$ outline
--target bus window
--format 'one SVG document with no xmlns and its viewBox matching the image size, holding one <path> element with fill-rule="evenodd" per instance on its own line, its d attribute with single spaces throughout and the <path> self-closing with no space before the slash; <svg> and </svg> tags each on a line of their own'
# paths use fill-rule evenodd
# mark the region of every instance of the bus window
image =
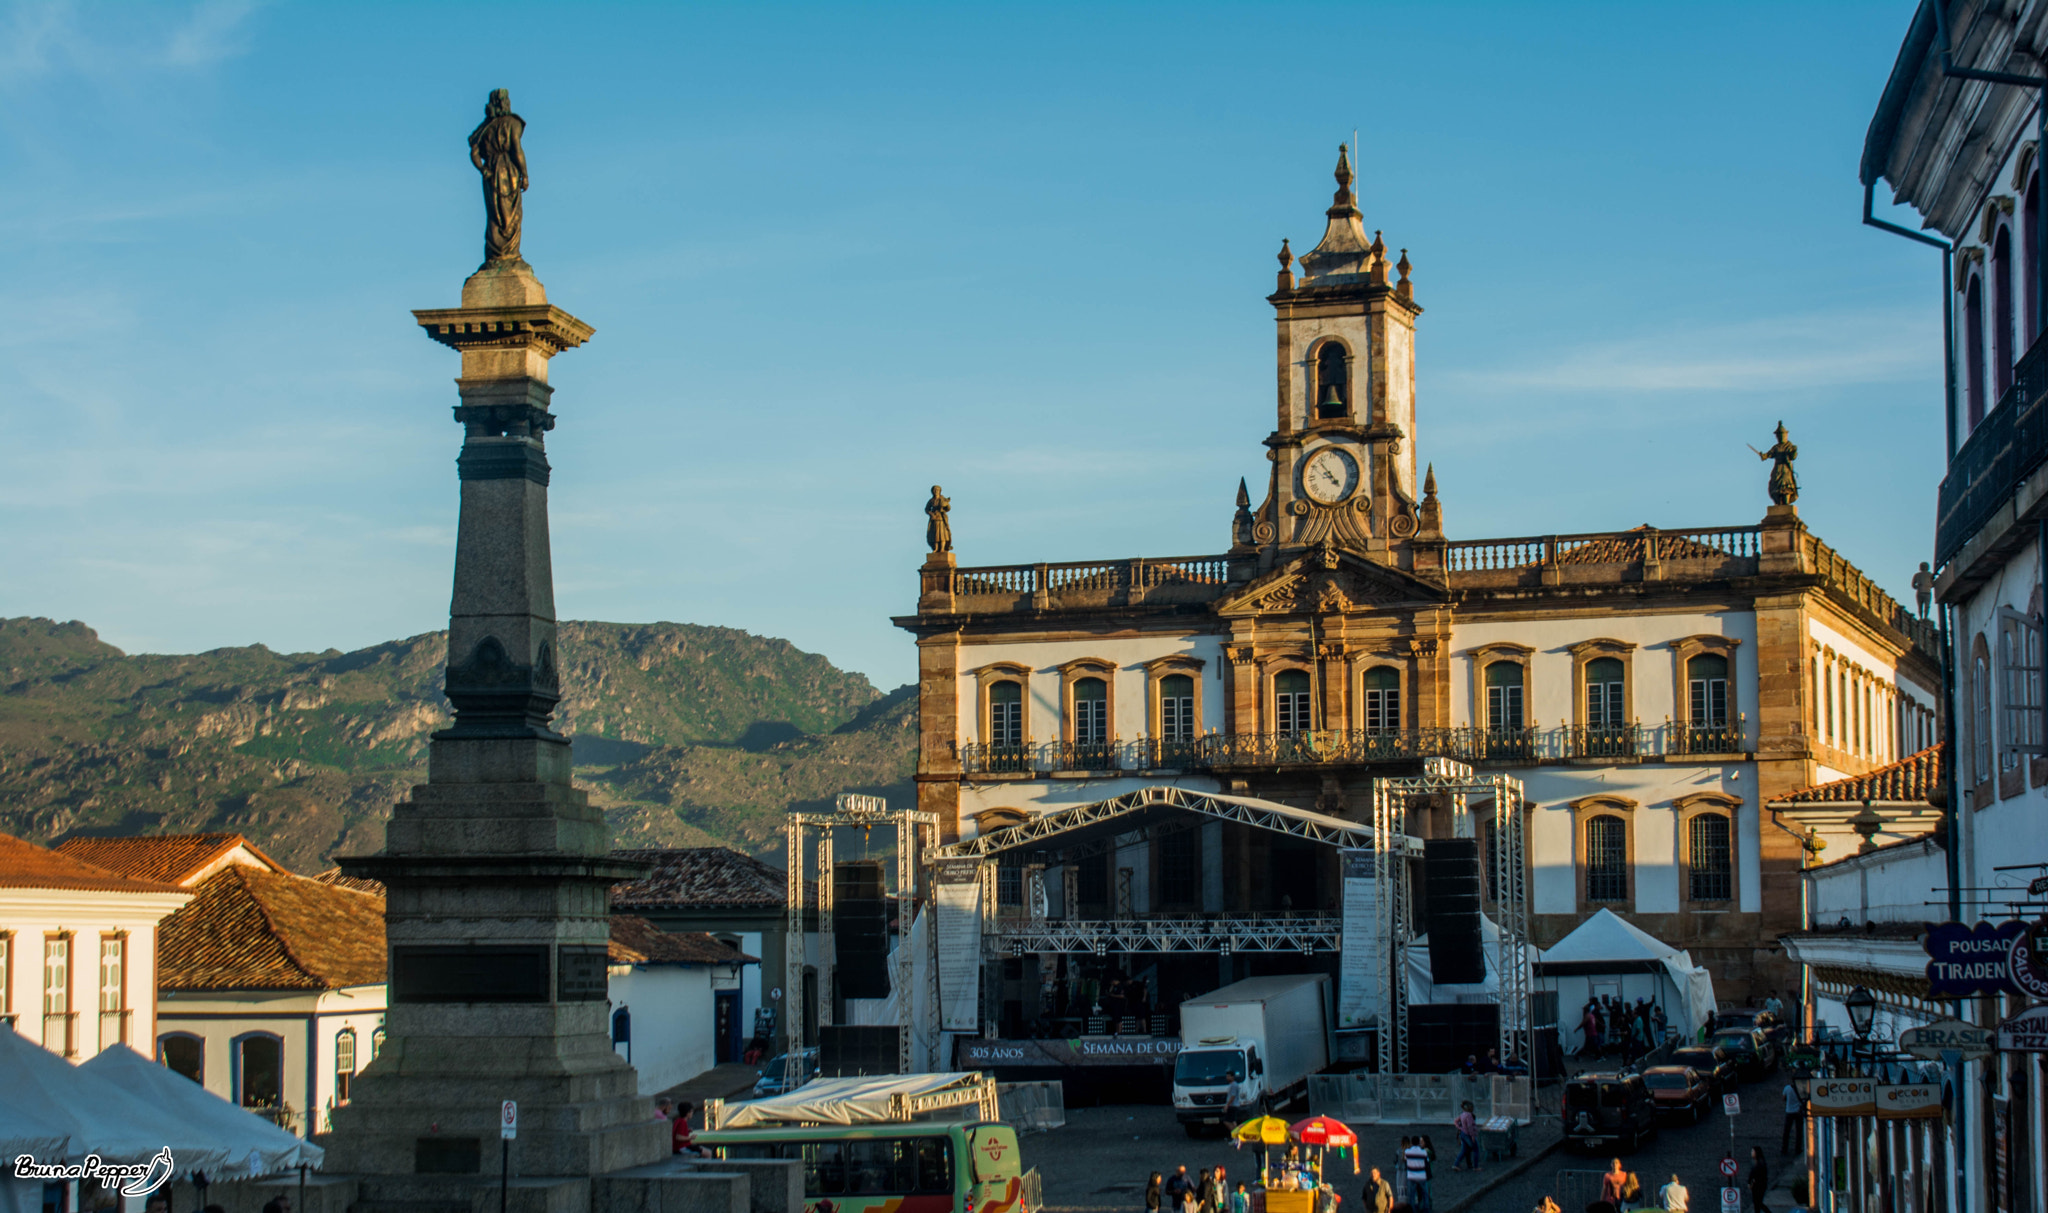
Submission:
<svg viewBox="0 0 2048 1213">
<path fill-rule="evenodd" d="M 846 1141 L 847 1193 L 866 1195 L 904 1194 L 913 1190 L 909 1153 L 905 1148 L 907 1143 L 892 1139 Z"/>
<path fill-rule="evenodd" d="M 763 1143 L 744 1143 L 721 1146 L 722 1157 L 735 1160 L 746 1159 L 752 1160 L 765 1159 L 773 1160 L 787 1157 L 782 1148 L 782 1143 L 767 1142 Z"/>
<path fill-rule="evenodd" d="M 916 1188 L 918 1192 L 951 1194 L 954 1190 L 952 1143 L 948 1137 L 922 1137 L 911 1140 L 916 1149 Z"/>
<path fill-rule="evenodd" d="M 842 1143 L 838 1141 L 815 1141 L 802 1143 L 806 1197 L 845 1194 L 846 1171 L 842 1153 Z"/>
</svg>

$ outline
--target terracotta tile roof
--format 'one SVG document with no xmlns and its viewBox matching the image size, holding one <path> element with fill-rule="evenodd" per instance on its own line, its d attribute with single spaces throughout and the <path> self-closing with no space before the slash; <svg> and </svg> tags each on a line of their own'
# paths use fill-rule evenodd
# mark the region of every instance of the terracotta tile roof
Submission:
<svg viewBox="0 0 2048 1213">
<path fill-rule="evenodd" d="M 665 932 L 643 917 L 614 914 L 610 920 L 609 960 L 613 963 L 651 963 L 726 964 L 758 963 L 757 959 L 721 943 L 706 932 Z"/>
<path fill-rule="evenodd" d="M 615 853 L 622 858 L 653 864 L 655 869 L 641 880 L 612 887 L 613 910 L 704 908 L 781 908 L 786 902 L 786 878 L 783 870 L 729 847 L 696 848 L 623 850 Z M 806 881 L 807 902 L 815 896 L 815 882 Z"/>
<path fill-rule="evenodd" d="M 319 873 L 310 878 L 325 884 L 368 894 L 381 898 L 386 895 L 385 887 L 381 881 L 364 877 L 353 877 L 345 875 L 338 866 Z"/>
<path fill-rule="evenodd" d="M 118 837 L 73 837 L 60 844 L 57 850 L 81 860 L 133 878 L 184 885 L 218 859 L 238 847 L 244 847 L 274 871 L 286 870 L 238 833 L 207 833 Z"/>
<path fill-rule="evenodd" d="M 89 863 L 60 851 L 42 847 L 11 835 L 0 834 L 0 887 L 80 890 L 145 893 L 176 893 L 185 891 L 175 885 L 154 880 L 139 879 Z"/>
<path fill-rule="evenodd" d="M 1864 774 L 1806 788 L 1770 801 L 1771 807 L 1822 804 L 1860 804 L 1865 801 L 1900 803 L 1923 803 L 1940 794 L 1942 787 L 1942 746 L 1936 745 Z"/>
<path fill-rule="evenodd" d="M 278 989 L 325 989 L 380 983 L 387 979 L 383 899 L 287 873 L 273 873 L 238 863 L 200 882 L 194 900 L 162 922 L 159 934 L 159 986 L 179 990 Z"/>
</svg>

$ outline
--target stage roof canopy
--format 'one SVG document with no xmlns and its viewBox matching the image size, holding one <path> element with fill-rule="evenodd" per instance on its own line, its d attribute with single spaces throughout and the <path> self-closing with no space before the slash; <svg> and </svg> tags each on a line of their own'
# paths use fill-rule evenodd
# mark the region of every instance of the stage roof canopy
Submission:
<svg viewBox="0 0 2048 1213">
<path fill-rule="evenodd" d="M 1238 822 L 1339 847 L 1372 847 L 1375 831 L 1368 825 L 1260 799 L 1167 786 L 1151 786 L 1103 801 L 1060 809 L 938 849 L 940 858 L 989 858 L 1006 851 L 1058 852 L 1073 857 L 1112 847 L 1116 838 L 1135 830 L 1162 832 L 1178 824 L 1190 824 L 1189 816 Z M 1403 835 L 1400 850 L 1420 854 L 1421 841 Z"/>
</svg>

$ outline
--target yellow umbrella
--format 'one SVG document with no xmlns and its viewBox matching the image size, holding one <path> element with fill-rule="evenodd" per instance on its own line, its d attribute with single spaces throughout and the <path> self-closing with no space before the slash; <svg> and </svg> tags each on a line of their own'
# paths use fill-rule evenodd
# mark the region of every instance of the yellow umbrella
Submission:
<svg viewBox="0 0 2048 1213">
<path fill-rule="evenodd" d="M 1288 1144 L 1289 1139 L 1289 1124 L 1278 1117 L 1264 1116 L 1245 1122 L 1234 1130 L 1232 1136 L 1239 1141 L 1278 1145 Z"/>
</svg>

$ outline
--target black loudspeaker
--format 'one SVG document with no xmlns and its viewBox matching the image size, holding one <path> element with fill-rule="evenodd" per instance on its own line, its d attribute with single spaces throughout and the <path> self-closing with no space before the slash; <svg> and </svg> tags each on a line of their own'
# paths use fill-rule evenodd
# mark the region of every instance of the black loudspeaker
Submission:
<svg viewBox="0 0 2048 1213">
<path fill-rule="evenodd" d="M 891 990 L 888 970 L 887 903 L 883 896 L 881 860 L 842 861 L 833 865 L 837 995 L 851 999 L 886 998 Z"/>
<path fill-rule="evenodd" d="M 1499 1007 L 1494 1003 L 1422 1004 L 1409 1007 L 1409 1070 L 1414 1073 L 1447 1073 L 1461 1069 L 1468 1057 L 1484 1060 L 1489 1049 L 1498 1049 Z"/>
<path fill-rule="evenodd" d="M 820 1028 L 820 1074 L 824 1077 L 854 1077 L 897 1073 L 899 1064 L 899 1026 L 843 1026 L 833 1025 Z"/>
<path fill-rule="evenodd" d="M 1470 984 L 1485 981 L 1480 920 L 1480 875 L 1477 840 L 1468 838 L 1425 839 L 1424 850 L 1426 912 L 1432 982 L 1439 984 Z"/>
</svg>

